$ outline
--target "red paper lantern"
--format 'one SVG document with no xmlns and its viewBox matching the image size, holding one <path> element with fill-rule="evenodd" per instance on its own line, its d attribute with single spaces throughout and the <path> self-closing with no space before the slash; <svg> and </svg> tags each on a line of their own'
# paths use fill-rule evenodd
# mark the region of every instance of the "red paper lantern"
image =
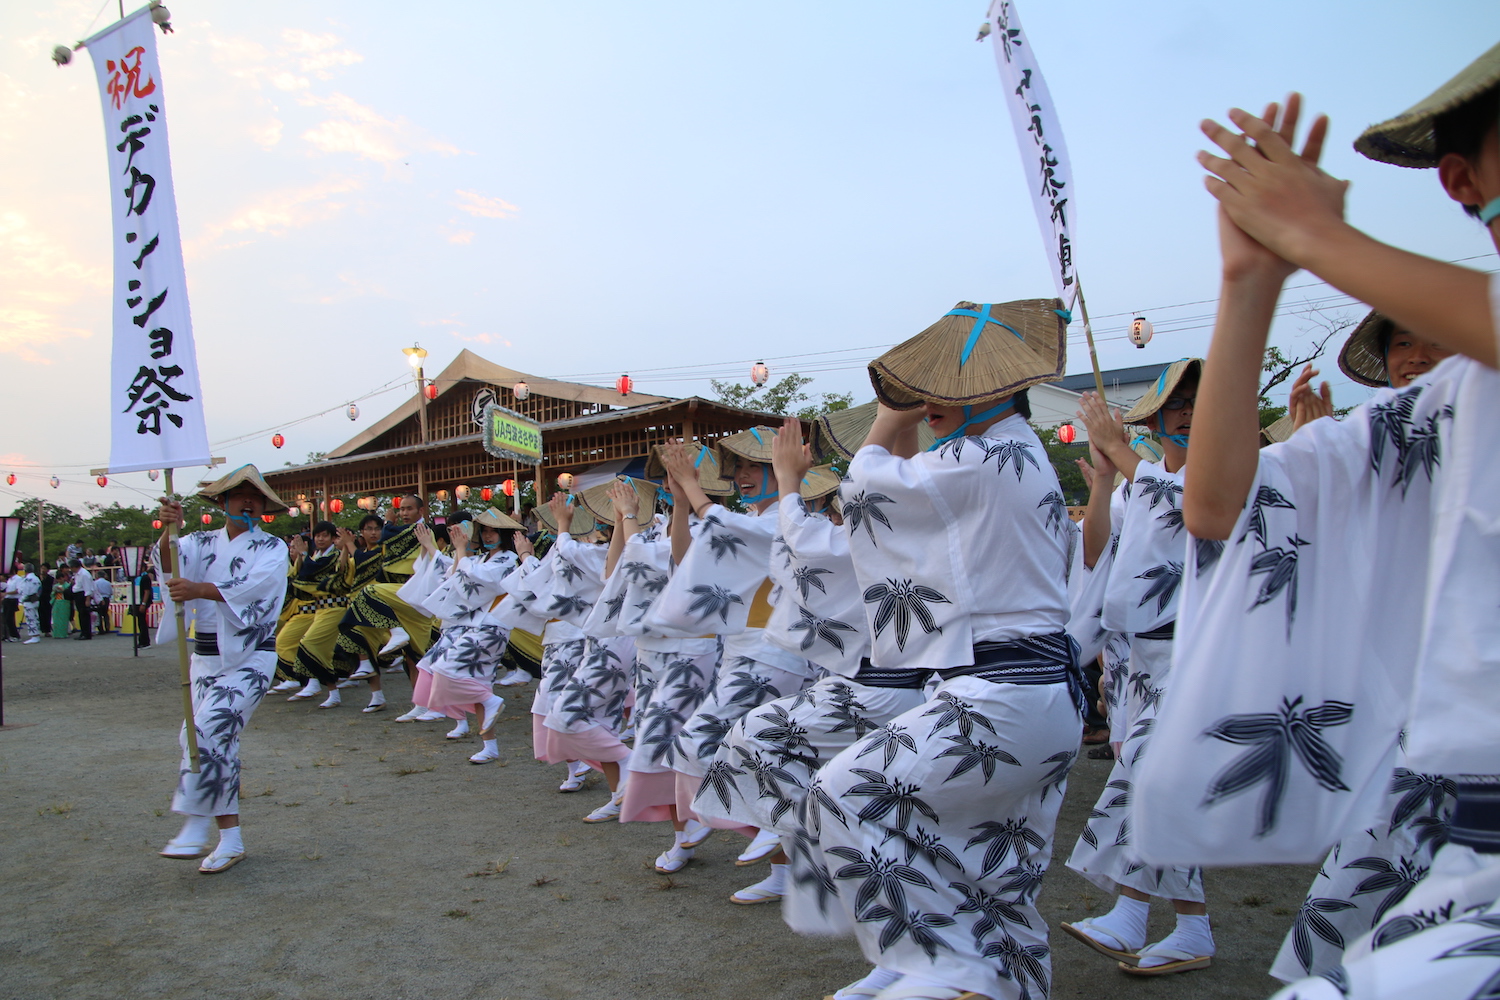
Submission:
<svg viewBox="0 0 1500 1000">
<path fill-rule="evenodd" d="M 151 522 L 154 530 L 160 530 L 163 526 L 163 522 L 159 520 L 155 519 Z"/>
<path fill-rule="evenodd" d="M 1065 424 L 1058 427 L 1056 433 L 1057 440 L 1064 444 L 1072 444 L 1076 438 L 1076 429 L 1070 424 Z"/>
<path fill-rule="evenodd" d="M 516 492 L 516 481 L 513 479 L 506 479 L 502 485 L 502 491 L 506 497 L 514 497 Z"/>
<path fill-rule="evenodd" d="M 625 396 L 631 392 L 633 388 L 633 382 L 628 374 L 622 374 L 617 380 L 615 386 L 620 395 Z"/>
<path fill-rule="evenodd" d="M 8 485 L 14 485 L 17 477 L 13 473 L 7 475 L 6 481 Z"/>
<path fill-rule="evenodd" d="M 264 523 L 270 523 L 274 522 L 275 518 L 275 514 L 264 514 L 260 517 Z"/>
<path fill-rule="evenodd" d="M 279 433 L 275 433 L 271 439 L 271 442 L 276 449 L 281 449 L 285 443 L 285 439 L 283 435 Z"/>
<path fill-rule="evenodd" d="M 484 501 L 490 501 L 493 496 L 493 490 L 489 487 L 483 487 L 480 492 L 481 499 Z"/>
<path fill-rule="evenodd" d="M 102 475 L 97 477 L 96 478 L 96 484 L 102 488 L 108 485 L 108 478 Z"/>
<path fill-rule="evenodd" d="M 204 513 L 201 517 L 201 520 L 204 525 L 209 525 L 212 521 L 212 515 L 208 513 Z"/>
<path fill-rule="evenodd" d="M 344 507 L 343 501 L 339 498 L 335 497 L 328 501 L 328 510 L 335 514 L 341 513 Z"/>
<path fill-rule="evenodd" d="M 428 400 L 435 400 L 438 395 L 438 390 L 435 384 L 429 383 L 423 390 L 425 395 Z"/>
</svg>

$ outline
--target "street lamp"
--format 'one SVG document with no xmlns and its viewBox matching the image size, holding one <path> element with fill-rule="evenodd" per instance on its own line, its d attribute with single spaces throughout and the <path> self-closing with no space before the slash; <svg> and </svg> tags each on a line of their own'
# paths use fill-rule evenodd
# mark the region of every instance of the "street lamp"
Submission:
<svg viewBox="0 0 1500 1000">
<path fill-rule="evenodd" d="M 415 343 L 412 347 L 401 349 L 407 357 L 408 362 L 413 369 L 417 387 L 419 419 L 421 442 L 425 445 L 429 440 L 426 407 L 426 402 L 428 397 L 424 392 L 424 383 L 423 364 L 428 352 Z"/>
</svg>

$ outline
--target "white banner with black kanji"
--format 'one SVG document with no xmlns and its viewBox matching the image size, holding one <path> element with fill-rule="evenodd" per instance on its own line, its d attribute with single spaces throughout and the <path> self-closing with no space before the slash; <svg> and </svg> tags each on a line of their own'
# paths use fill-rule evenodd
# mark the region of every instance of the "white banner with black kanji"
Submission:
<svg viewBox="0 0 1500 1000">
<path fill-rule="evenodd" d="M 149 8 L 142 8 L 86 41 L 97 75 L 104 117 L 113 220 L 114 295 L 112 313 L 113 346 L 109 404 L 112 415 L 109 471 L 122 472 L 209 464 L 210 459 L 193 336 L 170 163 L 164 93 Z"/>
<path fill-rule="evenodd" d="M 1015 4 L 1009 0 L 993 0 L 989 13 L 990 39 L 993 43 L 1007 103 L 1042 238 L 1047 250 L 1058 297 L 1071 309 L 1077 293 L 1070 220 L 1074 210 L 1072 177 L 1066 146 L 1054 106 L 1034 52 L 1022 30 Z"/>
</svg>

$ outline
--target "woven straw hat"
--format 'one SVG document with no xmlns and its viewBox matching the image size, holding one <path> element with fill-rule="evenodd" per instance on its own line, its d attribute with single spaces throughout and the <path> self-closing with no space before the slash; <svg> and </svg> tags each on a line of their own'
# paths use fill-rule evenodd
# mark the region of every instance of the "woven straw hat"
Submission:
<svg viewBox="0 0 1500 1000">
<path fill-rule="evenodd" d="M 721 477 L 718 458 L 714 450 L 696 442 L 688 442 L 686 446 L 693 459 L 699 473 L 699 486 L 708 496 L 726 496 L 735 492 L 735 485 Z M 655 445 L 646 460 L 645 475 L 652 479 L 666 480 L 666 470 L 661 458 L 661 445 Z"/>
<path fill-rule="evenodd" d="M 878 409 L 878 403 L 873 401 L 862 405 L 819 415 L 813 422 L 809 434 L 811 447 L 815 455 L 838 454 L 851 459 L 862 445 L 869 433 Z M 935 436 L 925 421 L 917 427 L 918 447 L 921 452 L 929 449 L 935 441 Z"/>
<path fill-rule="evenodd" d="M 1370 126 L 1355 140 L 1354 149 L 1372 160 L 1413 168 L 1429 168 L 1438 165 L 1434 126 L 1437 117 L 1458 107 L 1500 83 L 1500 44 L 1496 44 L 1430 95 L 1392 119 Z"/>
<path fill-rule="evenodd" d="M 777 428 L 766 425 L 758 425 L 748 429 L 716 440 L 713 445 L 722 475 L 727 478 L 733 476 L 739 460 L 763 464 L 772 464 L 772 444 L 778 432 Z"/>
<path fill-rule="evenodd" d="M 575 496 L 569 528 L 569 534 L 584 535 L 594 531 L 595 523 L 592 513 L 579 502 L 579 498 Z M 535 509 L 536 517 L 554 535 L 559 533 L 559 527 L 549 506 L 540 503 Z"/>
<path fill-rule="evenodd" d="M 1201 378 L 1202 358 L 1184 358 L 1172 363 L 1162 372 L 1153 386 L 1123 417 L 1124 423 L 1142 425 L 1158 412 L 1177 386 L 1189 372 L 1196 372 Z"/>
<path fill-rule="evenodd" d="M 593 487 L 581 493 L 578 498 L 583 505 L 600 524 L 615 524 L 615 511 L 610 496 L 610 491 L 617 480 L 613 480 Z M 648 519 L 655 510 L 657 486 L 649 481 L 630 477 L 619 477 L 632 486 L 639 501 L 639 509 L 642 516 Z"/>
<path fill-rule="evenodd" d="M 813 466 L 804 477 L 798 491 L 799 495 L 806 501 L 813 501 L 821 499 L 837 491 L 842 481 L 840 476 L 833 470 L 831 465 Z"/>
<path fill-rule="evenodd" d="M 886 352 L 867 366 L 878 400 L 895 409 L 911 409 L 925 402 L 954 406 L 991 403 L 1032 385 L 1062 379 L 1066 355 L 1066 324 L 1059 312 L 1062 303 L 1056 299 L 1033 299 L 997 304 L 962 302 L 922 332 Z"/>
<path fill-rule="evenodd" d="M 474 517 L 473 521 L 477 524 L 501 530 L 525 530 L 524 526 L 503 512 L 494 507 L 490 507 Z"/>
<path fill-rule="evenodd" d="M 1389 386 L 1389 376 L 1385 358 L 1380 347 L 1383 336 L 1389 343 L 1389 336 L 1395 332 L 1395 324 L 1390 319 L 1372 310 L 1360 323 L 1346 341 L 1339 354 L 1338 363 L 1340 370 L 1349 378 L 1364 385 L 1383 388 Z"/>
<path fill-rule="evenodd" d="M 1290 414 L 1285 414 L 1274 422 L 1262 428 L 1260 433 L 1267 443 L 1280 443 L 1289 439 L 1295 430 L 1294 421 Z"/>
<path fill-rule="evenodd" d="M 247 464 L 200 488 L 198 495 L 222 507 L 222 496 L 237 486 L 248 482 L 265 496 L 266 500 L 265 512 L 270 513 L 282 512 L 289 509 L 288 505 L 271 489 L 253 464 Z"/>
</svg>

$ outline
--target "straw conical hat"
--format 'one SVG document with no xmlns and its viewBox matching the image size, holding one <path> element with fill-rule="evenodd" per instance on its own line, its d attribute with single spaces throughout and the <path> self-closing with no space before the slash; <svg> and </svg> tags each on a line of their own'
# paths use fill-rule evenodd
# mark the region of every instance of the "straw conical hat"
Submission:
<svg viewBox="0 0 1500 1000">
<path fill-rule="evenodd" d="M 997 304 L 960 303 L 927 329 L 888 351 L 869 364 L 870 377 L 879 400 L 896 409 L 910 409 L 927 402 L 953 406 L 984 404 L 1006 397 L 1032 385 L 1061 379 L 1065 368 L 1066 324 L 1059 313 L 1061 302 L 1055 299 L 1036 299 Z"/>
<path fill-rule="evenodd" d="M 837 492 L 842 480 L 830 465 L 813 466 L 804 477 L 798 490 L 799 495 L 805 500 L 814 501 Z"/>
<path fill-rule="evenodd" d="M 717 439 L 713 444 L 722 476 L 732 476 L 739 460 L 763 464 L 772 464 L 772 446 L 779 429 L 766 425 L 760 425 Z"/>
<path fill-rule="evenodd" d="M 1295 430 L 1294 421 L 1290 414 L 1286 414 L 1260 430 L 1261 434 L 1267 443 L 1279 443 L 1288 440 Z"/>
<path fill-rule="evenodd" d="M 593 531 L 595 525 L 593 515 L 578 500 L 575 495 L 570 524 L 568 528 L 570 534 L 584 535 Z M 545 503 L 537 505 L 534 509 L 539 521 L 553 534 L 561 533 L 549 506 Z"/>
<path fill-rule="evenodd" d="M 705 494 L 712 496 L 726 496 L 735 492 L 735 485 L 721 477 L 718 458 L 714 450 L 696 442 L 686 442 L 686 448 L 693 459 L 699 474 L 699 485 Z M 662 445 L 656 445 L 652 449 L 647 459 L 645 470 L 647 478 L 664 480 L 666 476 L 665 468 L 660 455 Z"/>
<path fill-rule="evenodd" d="M 237 486 L 248 482 L 266 497 L 266 513 L 284 512 L 290 508 L 269 486 L 253 464 L 247 464 L 238 468 L 217 480 L 202 486 L 197 494 L 222 507 L 222 496 Z"/>
<path fill-rule="evenodd" d="M 577 497 L 599 524 L 615 524 L 615 511 L 609 493 L 617 480 L 613 479 L 582 492 Z M 649 519 L 655 509 L 657 489 L 655 484 L 645 480 L 628 477 L 620 477 L 632 487 L 638 499 L 641 516 L 645 519 Z"/>
<path fill-rule="evenodd" d="M 525 530 L 524 526 L 495 507 L 490 507 L 474 517 L 473 521 L 477 524 L 501 530 Z"/>
<path fill-rule="evenodd" d="M 838 454 L 851 459 L 867 437 L 878 410 L 878 403 L 873 401 L 862 405 L 819 415 L 813 422 L 809 434 L 811 446 L 815 455 Z M 925 421 L 917 426 L 918 450 L 925 451 L 935 442 L 935 436 Z"/>
<path fill-rule="evenodd" d="M 1338 358 L 1339 369 L 1349 378 L 1364 385 L 1383 388 L 1389 386 L 1389 376 L 1385 358 L 1381 350 L 1381 342 L 1384 337 L 1388 344 L 1390 335 L 1396 330 L 1393 321 L 1372 310 L 1359 324 L 1343 345 Z"/>
<path fill-rule="evenodd" d="M 1161 372 L 1156 382 L 1148 392 L 1139 399 L 1123 417 L 1123 421 L 1128 424 L 1144 424 L 1157 413 L 1181 381 L 1191 372 L 1201 377 L 1201 372 L 1203 360 L 1198 358 L 1185 358 L 1174 362 Z"/>
<path fill-rule="evenodd" d="M 1420 168 L 1436 167 L 1438 161 L 1434 124 L 1439 116 L 1455 109 L 1500 83 L 1500 44 L 1496 44 L 1430 95 L 1392 119 L 1370 126 L 1355 141 L 1353 148 L 1370 159 L 1407 167 Z"/>
</svg>

